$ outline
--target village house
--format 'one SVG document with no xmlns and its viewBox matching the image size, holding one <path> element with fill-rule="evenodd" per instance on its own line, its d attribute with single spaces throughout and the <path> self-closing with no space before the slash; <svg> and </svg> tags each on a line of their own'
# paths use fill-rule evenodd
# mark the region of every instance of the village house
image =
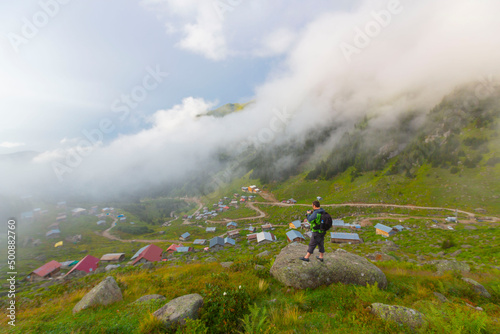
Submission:
<svg viewBox="0 0 500 334">
<path fill-rule="evenodd" d="M 260 227 L 262 227 L 262 231 L 270 231 L 272 229 L 272 225 L 269 223 L 267 224 L 265 224 Z"/>
<path fill-rule="evenodd" d="M 228 231 L 227 234 L 228 236 L 232 238 L 235 237 L 239 236 L 240 232 L 239 230 L 230 230 L 232 231 Z"/>
<path fill-rule="evenodd" d="M 399 232 L 403 231 L 404 229 L 405 228 L 401 225 L 397 225 L 392 228 L 396 230 Z"/>
<path fill-rule="evenodd" d="M 87 210 L 83 208 L 76 208 L 72 210 L 71 210 L 73 218 L 74 217 L 78 217 L 84 215 L 85 215 Z"/>
<path fill-rule="evenodd" d="M 294 199 L 292 198 L 286 201 L 288 202 L 286 203 L 291 204 L 295 204 L 298 202 Z"/>
<path fill-rule="evenodd" d="M 233 246 L 237 243 L 236 242 L 234 239 L 227 237 L 225 238 L 224 239 L 224 245 L 227 246 Z"/>
<path fill-rule="evenodd" d="M 183 241 L 184 241 L 190 238 L 190 236 L 191 236 L 189 232 L 185 232 L 185 233 L 181 235 L 179 239 Z"/>
<path fill-rule="evenodd" d="M 53 260 L 49 262 L 31 272 L 29 276 L 28 275 L 28 280 L 32 282 L 50 278 L 54 277 L 55 275 L 59 273 L 61 268 L 61 264 L 58 262 Z"/>
<path fill-rule="evenodd" d="M 235 229 L 237 227 L 237 223 L 233 222 L 231 222 L 227 224 L 226 223 L 226 227 L 229 229 Z"/>
<path fill-rule="evenodd" d="M 152 262 L 156 262 L 161 261 L 163 250 L 159 247 L 153 244 L 152 244 L 145 246 L 138 251 L 131 259 L 132 261 L 133 259 L 132 265 L 143 263 Z"/>
<path fill-rule="evenodd" d="M 332 220 L 332 228 L 340 228 L 345 227 L 345 224 L 343 220 L 342 220 L 334 219 L 336 220 Z"/>
<path fill-rule="evenodd" d="M 89 214 L 93 215 L 97 214 L 98 208 L 98 206 L 92 206 L 89 211 Z"/>
<path fill-rule="evenodd" d="M 253 226 L 250 226 L 246 229 L 251 232 L 255 232 L 256 230 L 257 229 Z"/>
<path fill-rule="evenodd" d="M 310 223 L 308 222 L 302 222 L 301 226 L 302 228 L 303 229 L 307 231 L 310 230 Z"/>
<path fill-rule="evenodd" d="M 193 245 L 205 245 L 207 241 L 206 239 L 196 239 L 195 241 L 194 239 Z"/>
<path fill-rule="evenodd" d="M 121 262 L 125 260 L 125 253 L 108 253 L 110 254 L 106 254 L 101 257 L 100 261 L 104 263 L 116 263 Z"/>
<path fill-rule="evenodd" d="M 62 222 L 67 220 L 67 216 L 64 214 L 59 214 L 56 218 L 56 222 Z"/>
<path fill-rule="evenodd" d="M 178 253 L 186 253 L 194 251 L 192 247 L 178 247 L 176 251 Z"/>
<path fill-rule="evenodd" d="M 305 240 L 304 236 L 298 231 L 296 230 L 291 230 L 286 233 L 286 235 L 288 242 L 301 242 Z"/>
<path fill-rule="evenodd" d="M 215 251 L 217 251 L 223 249 L 224 247 L 225 242 L 223 238 L 219 237 L 215 237 L 211 239 L 209 245 L 210 250 Z"/>
<path fill-rule="evenodd" d="M 167 248 L 166 252 L 170 254 L 176 252 L 179 247 L 183 247 L 183 245 L 181 244 L 175 245 L 177 244 L 173 244 Z"/>
<path fill-rule="evenodd" d="M 397 231 L 392 228 L 379 223 L 378 222 L 375 226 L 376 232 L 377 235 L 381 235 L 385 237 L 389 237 L 395 234 Z"/>
<path fill-rule="evenodd" d="M 249 242 L 253 241 L 257 241 L 257 233 L 252 233 L 254 234 L 248 234 L 247 237 L 247 241 Z"/>
<path fill-rule="evenodd" d="M 49 238 L 58 238 L 60 237 L 60 233 L 61 233 L 59 229 L 55 229 L 51 230 L 46 233 L 46 237 Z"/>
<path fill-rule="evenodd" d="M 301 222 L 300 220 L 296 220 L 290 223 L 289 224 L 289 228 L 293 229 L 297 229 L 301 227 Z"/>
<path fill-rule="evenodd" d="M 97 223 L 98 227 L 99 226 L 107 224 L 106 223 L 106 221 L 104 220 L 101 220 L 97 221 Z"/>
<path fill-rule="evenodd" d="M 216 231 L 216 227 L 207 227 L 206 230 L 206 232 L 215 232 Z"/>
<path fill-rule="evenodd" d="M 261 233 L 257 233 L 257 243 L 259 244 L 263 244 L 272 242 L 277 240 L 274 234 L 273 234 L 269 232 L 259 232 Z"/>
<path fill-rule="evenodd" d="M 357 233 L 347 233 L 335 232 L 331 232 L 331 242 L 334 243 L 346 243 L 355 244 L 362 243 L 362 241 Z"/>
<path fill-rule="evenodd" d="M 72 273 L 76 271 L 83 271 L 87 273 L 92 272 L 93 272 L 97 269 L 98 265 L 99 259 L 90 255 L 87 255 L 75 265 L 73 267 L 68 273 L 66 273 L 65 277 L 69 276 Z"/>
</svg>

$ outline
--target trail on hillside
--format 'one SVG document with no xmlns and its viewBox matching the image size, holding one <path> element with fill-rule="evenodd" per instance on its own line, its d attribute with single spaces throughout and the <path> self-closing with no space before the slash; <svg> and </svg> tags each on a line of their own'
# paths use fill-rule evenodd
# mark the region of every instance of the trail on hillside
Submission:
<svg viewBox="0 0 500 334">
<path fill-rule="evenodd" d="M 470 212 L 455 209 L 440 207 L 430 207 L 410 205 L 389 204 L 381 203 L 343 203 L 339 204 L 330 204 L 322 205 L 322 207 L 344 207 L 348 206 L 359 207 L 386 207 L 403 208 L 410 209 L 433 210 L 444 210 L 449 211 L 454 213 L 456 212 L 464 214 L 471 218 L 475 217 L 475 214 Z M 287 207 L 288 206 L 301 206 L 310 207 L 310 204 L 290 204 L 278 202 L 255 202 L 255 204 L 270 205 Z M 500 221 L 500 218 L 495 217 L 491 217 L 494 222 Z"/>
<path fill-rule="evenodd" d="M 467 221 L 461 221 L 464 223 L 475 223 L 474 218 L 476 214 L 466 211 L 440 207 L 429 207 L 423 206 L 377 203 L 343 203 L 339 204 L 326 204 L 321 207 L 344 207 L 348 206 L 355 207 L 387 207 L 426 210 L 441 210 L 461 213 L 466 215 L 471 219 Z M 233 219 L 225 218 L 219 221 L 213 221 L 207 220 L 207 222 L 219 224 L 231 221 L 240 221 L 264 218 L 267 214 L 253 204 L 257 204 L 286 207 L 293 206 L 299 206 L 310 207 L 310 204 L 289 204 L 280 202 L 274 199 L 272 202 L 247 202 L 248 207 L 259 213 L 257 216 L 238 218 Z M 110 234 L 109 231 L 116 226 L 117 218 L 113 217 L 114 220 L 111 227 L 102 232 L 102 236 L 112 240 L 131 243 L 132 242 L 142 242 L 146 243 L 161 242 L 175 243 L 180 241 L 178 240 L 150 239 L 142 239 L 126 240 Z M 421 219 L 425 217 L 415 216 L 384 216 L 382 217 L 371 217 L 364 220 L 365 224 L 370 220 L 397 219 L 405 220 L 410 218 Z M 203 207 L 203 203 L 197 198 L 181 198 L 181 199 L 198 203 L 199 206 L 193 215 L 199 212 Z M 271 193 L 266 193 L 265 199 L 269 199 L 274 198 Z M 491 217 L 491 222 L 496 222 L 500 221 L 500 218 L 496 217 Z M 426 217 L 431 219 L 442 219 L 434 217 Z M 184 219 L 183 223 L 191 223 Z M 193 243 L 191 242 L 182 242 L 185 243 Z"/>
<path fill-rule="evenodd" d="M 113 222 L 109 228 L 102 232 L 101 236 L 102 236 L 111 240 L 129 243 L 135 242 L 150 243 L 160 243 L 158 242 L 175 243 L 180 242 L 179 240 L 175 240 L 155 239 L 136 239 L 130 240 L 126 239 L 122 239 L 118 237 L 111 234 L 110 235 L 110 230 L 114 228 L 115 227 L 117 222 L 117 218 L 115 217 L 111 217 L 113 218 Z M 187 241 L 182 241 L 182 243 L 191 243 L 193 242 Z"/>
<path fill-rule="evenodd" d="M 215 221 L 207 220 L 207 222 L 214 223 L 224 223 L 232 221 L 236 221 L 249 220 L 264 218 L 266 215 L 266 213 L 253 205 L 255 203 L 247 202 L 248 207 L 255 211 L 259 213 L 259 215 L 255 216 L 239 218 L 229 219 L 231 218 L 223 218 L 223 220 Z"/>
<path fill-rule="evenodd" d="M 193 216 L 197 214 L 203 208 L 203 204 L 198 198 L 194 197 L 190 198 L 186 197 L 184 198 L 179 198 L 181 199 L 190 202 L 194 202 L 198 204 L 198 209 L 191 215 Z M 182 224 L 189 225 L 193 223 L 188 220 L 188 219 L 184 219 Z"/>
</svg>

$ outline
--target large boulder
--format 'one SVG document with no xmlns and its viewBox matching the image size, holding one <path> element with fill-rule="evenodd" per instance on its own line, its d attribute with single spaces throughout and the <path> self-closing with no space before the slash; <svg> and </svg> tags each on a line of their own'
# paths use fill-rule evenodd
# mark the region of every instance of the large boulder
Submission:
<svg viewBox="0 0 500 334">
<path fill-rule="evenodd" d="M 323 262 L 318 261 L 313 254 L 308 263 L 299 259 L 306 253 L 305 245 L 293 242 L 283 249 L 277 257 L 270 271 L 275 278 L 284 284 L 299 289 L 313 288 L 338 282 L 346 284 L 351 284 L 364 285 L 378 283 L 378 287 L 383 288 L 387 288 L 387 281 L 386 277 L 382 271 L 363 257 L 350 253 L 342 249 L 338 249 L 332 253 L 325 253 Z"/>
<path fill-rule="evenodd" d="M 422 326 L 425 322 L 423 314 L 413 309 L 401 306 L 395 305 L 389 305 L 378 303 L 373 303 L 371 306 L 371 312 L 379 317 L 385 321 L 391 321 L 402 324 L 406 325 L 412 328 L 417 328 Z"/>
<path fill-rule="evenodd" d="M 483 285 L 472 279 L 468 278 L 462 278 L 462 280 L 463 280 L 472 286 L 475 291 L 482 296 L 486 298 L 491 298 L 491 294 L 485 289 Z"/>
<path fill-rule="evenodd" d="M 452 271 L 469 272 L 471 267 L 467 264 L 468 263 L 451 260 L 438 260 L 434 261 L 431 261 L 427 263 L 436 265 L 437 270 L 438 274 L 441 274 L 447 271 Z"/>
<path fill-rule="evenodd" d="M 105 271 L 108 271 L 116 269 L 120 267 L 120 264 L 115 264 L 117 265 L 111 264 L 110 264 L 105 267 Z"/>
<path fill-rule="evenodd" d="M 172 300 L 159 309 L 153 313 L 154 316 L 164 323 L 164 325 L 168 328 L 174 327 L 180 325 L 184 325 L 187 318 L 194 319 L 198 319 L 198 310 L 202 307 L 203 303 L 203 298 L 198 294 L 191 294 L 179 297 Z"/>
<path fill-rule="evenodd" d="M 73 313 L 76 313 L 82 310 L 90 307 L 96 305 L 107 305 L 119 301 L 123 299 L 121 291 L 116 281 L 112 276 L 108 276 L 83 297 L 75 306 L 73 309 Z"/>
</svg>

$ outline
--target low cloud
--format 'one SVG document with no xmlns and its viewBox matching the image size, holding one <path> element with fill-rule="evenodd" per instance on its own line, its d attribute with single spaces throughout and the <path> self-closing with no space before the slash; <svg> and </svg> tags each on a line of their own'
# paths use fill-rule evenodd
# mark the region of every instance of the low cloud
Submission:
<svg viewBox="0 0 500 334">
<path fill-rule="evenodd" d="M 388 128 L 397 121 L 399 115 L 411 110 L 425 113 L 456 87 L 487 77 L 499 78 L 500 36 L 500 22 L 496 16 L 500 9 L 500 3 L 496 1 L 443 0 L 439 2 L 424 0 L 419 2 L 367 1 L 353 11 L 327 11 L 316 15 L 303 27 L 297 30 L 272 29 L 273 33 L 253 44 L 250 55 L 258 51 L 272 55 L 285 53 L 286 57 L 269 75 L 265 83 L 256 88 L 254 102 L 244 110 L 221 118 L 205 115 L 216 103 L 190 96 L 175 106 L 157 111 L 149 120 L 148 126 L 138 133 L 120 136 L 109 144 L 93 147 L 81 161 L 61 170 L 64 182 L 59 182 L 53 167 L 55 162 L 67 165 L 67 155 L 80 150 L 67 141 L 68 148 L 40 153 L 30 166 L 11 170 L 4 189 L 15 189 L 17 183 L 31 184 L 22 191 L 54 183 L 60 188 L 93 195 L 132 193 L 146 188 L 190 178 L 201 172 L 216 172 L 225 165 L 218 163 L 220 151 L 234 152 L 257 142 L 268 148 L 275 144 L 294 140 L 299 142 L 308 134 L 327 124 L 337 124 L 327 145 L 334 145 L 338 137 L 366 115 L 373 116 L 376 128 Z M 209 11 L 208 7 L 197 8 L 194 1 L 155 1 L 155 5 L 166 5 L 182 20 L 174 24 L 193 28 L 179 42 L 181 46 L 199 51 L 211 59 L 222 59 L 230 54 L 234 56 L 243 53 L 227 40 L 226 22 L 221 23 L 222 30 L 200 32 L 206 23 L 200 11 Z M 276 121 L 276 110 L 286 110 L 287 116 L 277 131 L 271 129 Z M 276 166 L 282 168 L 294 163 L 293 157 L 282 157 Z M 347 43 L 358 50 L 348 57 L 341 46 Z M 224 42 L 209 38 L 203 33 L 224 38 Z M 392 5 L 402 10 L 391 12 Z M 376 17 L 385 17 L 385 21 L 377 21 Z"/>
<path fill-rule="evenodd" d="M 25 143 L 17 142 L 2 142 L 1 144 L 0 142 L 0 147 L 5 148 L 13 148 L 20 147 L 25 145 Z"/>
</svg>

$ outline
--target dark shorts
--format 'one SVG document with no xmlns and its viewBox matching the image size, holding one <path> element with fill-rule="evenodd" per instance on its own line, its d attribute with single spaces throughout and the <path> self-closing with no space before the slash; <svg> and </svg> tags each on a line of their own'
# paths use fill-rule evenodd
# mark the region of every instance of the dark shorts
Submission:
<svg viewBox="0 0 500 334">
<path fill-rule="evenodd" d="M 312 236 L 309 245 L 307 252 L 311 254 L 314 252 L 314 248 L 315 249 L 317 245 L 320 253 L 325 253 L 324 243 L 325 233 L 312 232 Z"/>
</svg>

